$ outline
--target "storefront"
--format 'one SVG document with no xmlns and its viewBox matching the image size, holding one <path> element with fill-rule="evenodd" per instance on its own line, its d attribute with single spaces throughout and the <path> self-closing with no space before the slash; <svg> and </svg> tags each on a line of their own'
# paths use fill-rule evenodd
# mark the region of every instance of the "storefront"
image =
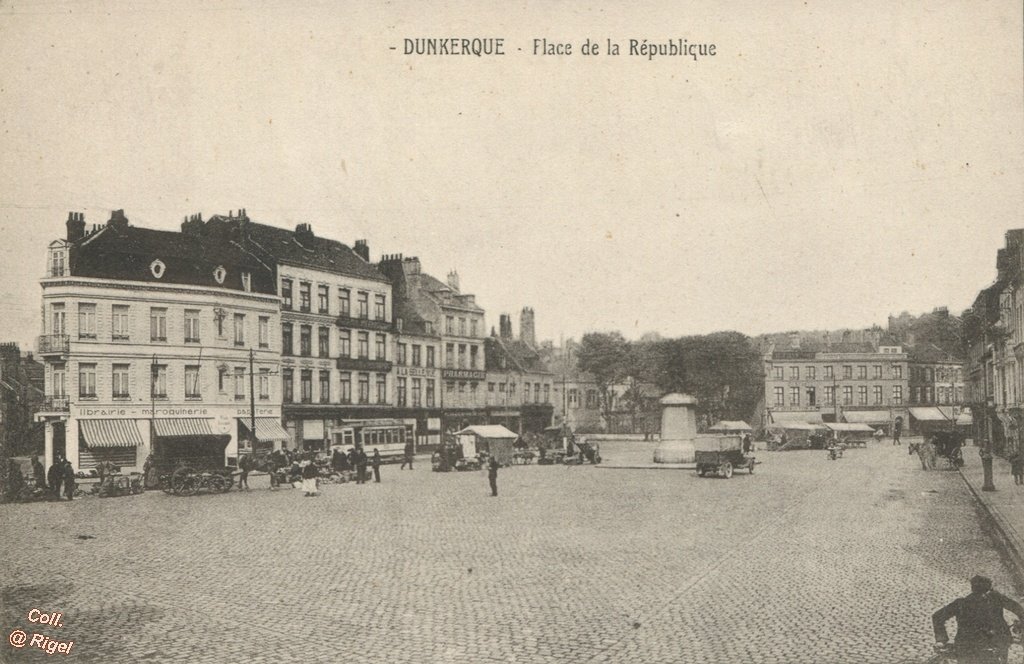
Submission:
<svg viewBox="0 0 1024 664">
<path fill-rule="evenodd" d="M 239 448 L 246 449 L 246 439 L 240 421 L 249 419 L 249 409 L 232 404 L 156 406 L 155 413 L 150 406 L 71 406 L 64 427 L 63 453 L 76 470 L 89 470 L 101 462 L 109 461 L 127 471 L 140 471 L 147 457 L 152 454 L 171 459 L 193 455 L 208 456 L 213 442 L 219 446 L 222 464 L 232 465 L 236 462 Z M 257 434 L 260 439 L 275 440 L 283 437 L 280 421 L 280 406 L 257 407 Z M 59 439 L 52 432 L 59 423 L 47 421 L 46 452 L 47 465 L 52 462 Z"/>
</svg>

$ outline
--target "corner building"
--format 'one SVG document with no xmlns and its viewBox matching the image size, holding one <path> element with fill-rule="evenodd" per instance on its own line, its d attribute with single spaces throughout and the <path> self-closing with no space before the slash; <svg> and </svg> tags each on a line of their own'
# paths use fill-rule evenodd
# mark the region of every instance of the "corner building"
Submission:
<svg viewBox="0 0 1024 664">
<path fill-rule="evenodd" d="M 285 437 L 280 425 L 281 405 L 277 386 L 280 316 L 272 268 L 230 242 L 212 242 L 195 232 L 197 218 L 187 219 L 181 233 L 137 228 L 118 210 L 102 225 L 87 230 L 83 213 L 69 214 L 66 237 L 50 243 L 42 286 L 43 333 L 38 342 L 38 354 L 44 362 L 46 398 L 36 419 L 45 423 L 45 454 L 47 467 L 58 453 L 70 460 L 76 470 L 87 470 L 107 460 L 127 470 L 140 470 L 147 456 L 160 445 L 172 446 L 212 436 L 230 436 L 224 462 L 233 463 L 250 435 L 253 414 L 249 403 L 255 402 L 257 435 L 267 443 Z"/>
</svg>

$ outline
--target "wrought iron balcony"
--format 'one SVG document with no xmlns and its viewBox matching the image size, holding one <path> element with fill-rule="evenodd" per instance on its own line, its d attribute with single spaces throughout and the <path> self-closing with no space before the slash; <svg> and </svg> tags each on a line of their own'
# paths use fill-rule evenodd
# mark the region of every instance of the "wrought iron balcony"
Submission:
<svg viewBox="0 0 1024 664">
<path fill-rule="evenodd" d="M 40 405 L 38 412 L 47 413 L 65 413 L 69 412 L 70 400 L 68 396 L 46 396 Z"/>
<path fill-rule="evenodd" d="M 69 336 L 64 334 L 52 334 L 39 336 L 37 346 L 39 355 L 65 354 L 69 352 Z"/>
<path fill-rule="evenodd" d="M 337 369 L 368 372 L 387 373 L 391 371 L 393 365 L 391 361 L 383 360 L 375 360 L 360 358 L 337 357 Z"/>
<path fill-rule="evenodd" d="M 390 331 L 394 328 L 392 322 L 361 317 L 355 317 L 347 315 L 341 315 L 336 318 L 336 325 L 340 327 L 347 328 L 363 329 L 379 331 Z"/>
</svg>

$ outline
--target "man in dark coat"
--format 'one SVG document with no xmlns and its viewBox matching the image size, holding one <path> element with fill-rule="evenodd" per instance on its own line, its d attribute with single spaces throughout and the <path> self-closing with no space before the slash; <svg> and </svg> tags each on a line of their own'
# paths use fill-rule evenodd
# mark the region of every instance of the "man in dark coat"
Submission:
<svg viewBox="0 0 1024 664">
<path fill-rule="evenodd" d="M 64 469 L 62 457 L 56 457 L 48 472 L 47 478 L 49 487 L 53 493 L 53 497 L 56 501 L 61 499 L 61 487 L 64 475 Z"/>
<path fill-rule="evenodd" d="M 404 469 L 407 463 L 411 471 L 413 468 L 414 446 L 412 441 L 407 441 L 404 447 L 404 454 L 402 463 L 400 469 Z"/>
<path fill-rule="evenodd" d="M 36 488 L 41 489 L 46 489 L 46 473 L 45 468 L 38 458 L 38 456 L 32 456 L 32 466 L 34 479 Z"/>
<path fill-rule="evenodd" d="M 366 480 L 366 476 L 368 457 L 361 446 L 356 448 L 355 457 L 355 464 L 357 472 L 357 484 L 363 484 Z"/>
<path fill-rule="evenodd" d="M 1019 620 L 1024 620 L 1024 609 L 1015 601 L 993 590 L 991 580 L 982 576 L 976 576 L 971 579 L 971 592 L 968 596 L 957 599 L 933 614 L 933 628 L 937 644 L 945 645 L 949 642 L 945 624 L 950 618 L 957 618 L 957 632 L 955 642 L 958 661 L 969 661 L 981 664 L 1006 662 L 1011 639 L 1010 632 L 1003 615 L 1004 610 L 1014 613 Z"/>
<path fill-rule="evenodd" d="M 488 477 L 493 497 L 498 495 L 497 482 L 497 478 L 499 465 L 495 457 L 491 456 L 488 466 Z"/>
<path fill-rule="evenodd" d="M 66 496 L 69 501 L 72 500 L 76 489 L 76 479 L 74 469 L 70 461 L 65 459 L 63 463 L 63 475 L 64 491 Z"/>
<path fill-rule="evenodd" d="M 372 459 L 372 465 L 375 483 L 380 483 L 380 475 L 381 457 L 379 452 L 377 448 L 374 448 Z"/>
</svg>

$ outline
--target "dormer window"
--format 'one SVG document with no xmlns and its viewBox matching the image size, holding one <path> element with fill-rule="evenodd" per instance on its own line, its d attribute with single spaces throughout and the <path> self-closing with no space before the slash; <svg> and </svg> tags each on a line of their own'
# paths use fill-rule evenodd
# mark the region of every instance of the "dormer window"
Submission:
<svg viewBox="0 0 1024 664">
<path fill-rule="evenodd" d="M 219 266 L 214 270 L 213 274 L 215 281 L 219 284 L 223 284 L 226 277 L 226 271 L 223 266 Z"/>
<path fill-rule="evenodd" d="M 155 259 L 150 265 L 150 270 L 153 276 L 158 279 L 162 278 L 164 276 L 166 269 L 166 265 L 159 259 Z"/>
<path fill-rule="evenodd" d="M 62 249 L 52 250 L 51 257 L 50 273 L 49 276 L 54 277 L 65 276 L 66 260 L 66 252 Z"/>
<path fill-rule="evenodd" d="M 252 289 L 251 284 L 251 273 L 247 271 L 243 271 L 241 274 L 241 278 L 243 289 L 247 292 L 251 292 Z"/>
</svg>

